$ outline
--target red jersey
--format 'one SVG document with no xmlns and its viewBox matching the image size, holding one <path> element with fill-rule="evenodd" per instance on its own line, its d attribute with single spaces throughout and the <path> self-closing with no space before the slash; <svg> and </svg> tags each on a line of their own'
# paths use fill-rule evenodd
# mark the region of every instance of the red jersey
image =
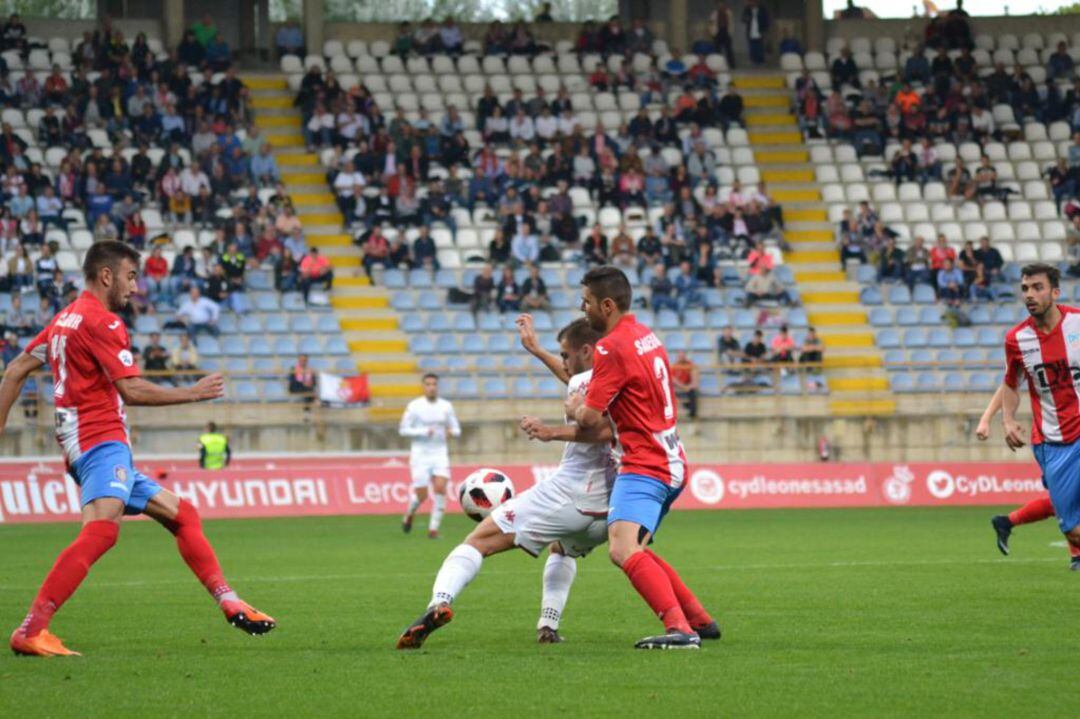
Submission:
<svg viewBox="0 0 1080 719">
<path fill-rule="evenodd" d="M 1018 388 L 1021 378 L 1027 378 L 1033 415 L 1031 444 L 1047 442 L 1060 443 L 1072 443 L 1080 439 L 1080 393 L 1076 384 L 1080 381 L 1080 310 L 1073 307 L 1057 305 L 1062 314 L 1061 322 L 1047 334 L 1040 332 L 1030 317 L 1007 333 L 1005 342 L 1006 368 L 1004 382 L 1014 389 Z"/>
<path fill-rule="evenodd" d="M 55 434 L 68 463 L 72 463 L 96 445 L 110 441 L 129 442 L 124 403 L 113 383 L 117 380 L 140 375 L 140 371 L 130 350 L 127 330 L 122 320 L 106 309 L 98 299 L 84 291 L 78 299 L 58 314 L 53 320 L 26 348 L 26 352 L 51 366 L 54 382 L 53 392 L 56 410 Z"/>
<path fill-rule="evenodd" d="M 650 328 L 637 322 L 633 315 L 625 315 L 618 323 L 596 346 L 593 362 L 593 375 L 584 400 L 585 405 L 599 412 L 607 412 L 614 423 L 621 457 L 620 473 L 640 474 L 654 478 L 675 488 L 682 486 L 686 473 L 686 455 L 676 429 L 677 411 L 668 358 L 663 345 Z"/>
</svg>

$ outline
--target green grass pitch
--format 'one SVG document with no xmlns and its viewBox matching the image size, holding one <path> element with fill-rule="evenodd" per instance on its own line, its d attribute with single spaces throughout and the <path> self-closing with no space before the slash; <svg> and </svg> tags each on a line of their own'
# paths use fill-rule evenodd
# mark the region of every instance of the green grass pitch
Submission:
<svg viewBox="0 0 1080 719">
<path fill-rule="evenodd" d="M 603 552 L 582 560 L 562 628 L 568 641 L 555 647 L 534 644 L 542 561 L 517 552 L 488 559 L 479 578 L 458 600 L 454 622 L 435 634 L 420 653 L 398 653 L 393 647 L 398 632 L 424 608 L 440 560 L 472 524 L 460 515 L 448 518 L 441 542 L 426 539 L 422 517 L 414 534 L 404 537 L 393 517 L 222 521 L 205 523 L 235 589 L 280 621 L 277 631 L 257 639 L 230 628 L 180 560 L 167 533 L 149 522 L 126 523 L 117 548 L 104 558 L 52 625 L 58 635 L 86 656 L 70 660 L 0 657 L 0 717 L 224 716 L 568 717 L 599 716 L 1067 716 L 1076 710 L 1075 650 L 1078 573 L 1071 573 L 1053 521 L 1017 529 L 1012 558 L 1001 558 L 994 547 L 988 508 L 683 512 L 669 516 L 657 546 L 720 619 L 726 636 L 696 652 L 638 652 L 632 643 L 660 626 Z M 56 553 L 74 536 L 75 525 L 0 526 L 0 628 L 10 632 L 19 622 Z"/>
</svg>

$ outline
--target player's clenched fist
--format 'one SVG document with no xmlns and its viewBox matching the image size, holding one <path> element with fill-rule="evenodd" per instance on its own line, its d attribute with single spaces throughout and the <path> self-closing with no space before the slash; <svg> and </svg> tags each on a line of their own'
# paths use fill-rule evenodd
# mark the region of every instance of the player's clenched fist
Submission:
<svg viewBox="0 0 1080 719">
<path fill-rule="evenodd" d="M 975 431 L 976 438 L 984 442 L 989 437 L 990 431 L 989 421 L 985 420 L 981 420 L 978 425 Z"/>
<path fill-rule="evenodd" d="M 224 378 L 220 373 L 214 373 L 203 377 L 192 387 L 192 392 L 195 401 L 207 401 L 219 398 L 224 396 L 224 387 L 225 383 Z"/>
<path fill-rule="evenodd" d="M 553 433 L 550 427 L 544 424 L 539 418 L 527 416 L 522 418 L 520 425 L 521 428 L 529 438 L 544 442 L 552 441 L 553 437 Z"/>
</svg>

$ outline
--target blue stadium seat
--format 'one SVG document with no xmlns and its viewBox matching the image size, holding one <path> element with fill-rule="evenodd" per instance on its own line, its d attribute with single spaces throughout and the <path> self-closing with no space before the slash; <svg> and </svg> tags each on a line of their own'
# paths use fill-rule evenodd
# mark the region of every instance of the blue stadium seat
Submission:
<svg viewBox="0 0 1080 719">
<path fill-rule="evenodd" d="M 433 287 L 434 283 L 432 273 L 424 268 L 410 270 L 408 274 L 408 280 L 409 286 L 415 289 L 424 289 Z"/>
<path fill-rule="evenodd" d="M 928 341 L 926 331 L 920 328 L 912 328 L 904 331 L 904 346 L 911 348 L 925 347 Z"/>
<path fill-rule="evenodd" d="M 435 366 L 445 366 L 446 369 L 452 371 L 467 371 L 470 366 L 472 358 L 468 358 L 463 356 L 447 356 L 443 358 L 435 358 L 435 362 L 439 363 Z"/>
<path fill-rule="evenodd" d="M 341 327 L 335 314 L 331 313 L 326 313 L 317 315 L 316 327 L 318 332 L 323 333 L 335 333 L 341 331 Z"/>
<path fill-rule="evenodd" d="M 479 387 L 475 378 L 469 377 L 458 379 L 456 389 L 453 396 L 465 399 L 472 399 L 480 396 Z"/>
<path fill-rule="evenodd" d="M 942 324 L 942 317 L 940 309 L 935 306 L 926 306 L 919 309 L 919 324 L 926 326 L 936 326 Z"/>
<path fill-rule="evenodd" d="M 877 338 L 877 345 L 883 349 L 888 349 L 899 348 L 901 345 L 901 340 L 899 332 L 891 328 L 878 331 Z"/>
<path fill-rule="evenodd" d="M 737 269 L 732 266 L 724 266 L 721 272 L 722 272 L 720 280 L 722 286 L 730 288 L 733 287 L 742 287 L 744 283 Z"/>
<path fill-rule="evenodd" d="M 435 350 L 436 354 L 448 354 L 457 353 L 462 351 L 462 342 L 467 340 L 471 337 L 475 337 L 475 335 L 466 335 L 461 341 L 456 335 L 444 333 L 436 335 L 435 342 Z"/>
<path fill-rule="evenodd" d="M 984 392 L 993 391 L 1000 381 L 998 377 L 988 372 L 974 372 L 969 375 L 968 382 L 968 387 L 971 391 Z"/>
<path fill-rule="evenodd" d="M 224 364 L 224 371 L 232 373 L 244 373 L 248 371 L 248 361 L 246 357 L 234 357 L 226 360 Z"/>
<path fill-rule="evenodd" d="M 967 377 L 961 373 L 953 371 L 945 373 L 941 378 L 941 386 L 947 391 L 968 391 L 968 385 Z"/>
<path fill-rule="evenodd" d="M 270 345 L 270 341 L 265 337 L 254 337 L 247 344 L 247 352 L 254 357 L 268 357 L 273 356 L 274 352 Z"/>
<path fill-rule="evenodd" d="M 565 389 L 563 385 L 555 379 L 551 377 L 542 377 L 537 384 L 537 396 L 542 398 L 549 399 L 559 398 L 565 395 Z"/>
<path fill-rule="evenodd" d="M 860 292 L 860 303 L 871 306 L 876 305 L 881 305 L 883 302 L 883 297 L 881 291 L 875 286 L 864 287 Z"/>
<path fill-rule="evenodd" d="M 265 332 L 273 334 L 283 334 L 288 333 L 289 329 L 288 316 L 280 313 L 276 313 L 265 316 L 265 324 L 264 328 Z"/>
<path fill-rule="evenodd" d="M 427 331 L 436 333 L 447 332 L 451 330 L 451 324 L 450 319 L 445 312 L 434 312 L 427 315 L 425 325 Z"/>
<path fill-rule="evenodd" d="M 549 313 L 544 311 L 536 311 L 533 315 L 535 329 L 539 331 L 546 332 L 555 331 L 557 327 Z M 517 331 L 515 325 L 510 331 Z M 561 329 L 563 325 L 559 325 L 557 329 Z M 511 316 L 511 320 L 517 319 Z"/>
<path fill-rule="evenodd" d="M 279 337 L 275 339 L 273 344 L 274 352 L 280 356 L 291 357 L 299 354 L 297 340 L 293 337 Z"/>
<path fill-rule="evenodd" d="M 566 286 L 575 288 L 579 287 L 584 276 L 585 271 L 579 267 L 570 267 L 566 273 Z"/>
<path fill-rule="evenodd" d="M 921 392 L 935 392 L 941 387 L 939 374 L 934 372 L 921 372 L 916 375 L 916 391 Z"/>
<path fill-rule="evenodd" d="M 726 304 L 730 307 L 743 307 L 746 303 L 746 294 L 744 290 L 740 288 L 728 289 L 726 295 Z"/>
<path fill-rule="evenodd" d="M 219 338 L 219 343 L 223 355 L 229 357 L 242 357 L 249 354 L 244 336 L 232 335 Z"/>
<path fill-rule="evenodd" d="M 661 330 L 669 330 L 679 328 L 681 324 L 678 315 L 674 312 L 670 310 L 660 310 L 657 321 L 655 324 L 655 328 Z"/>
<path fill-rule="evenodd" d="M 283 379 L 278 381 L 264 382 L 261 387 L 262 393 L 262 399 L 265 401 L 273 401 L 278 402 L 287 400 L 288 396 Z"/>
<path fill-rule="evenodd" d="M 334 362 L 333 367 L 335 372 L 346 374 L 352 374 L 358 371 L 357 363 L 350 357 L 339 357 Z"/>
<path fill-rule="evenodd" d="M 525 370 L 531 368 L 536 368 L 535 360 L 525 353 L 516 351 L 504 357 L 497 358 L 504 370 Z"/>
<path fill-rule="evenodd" d="M 532 381 L 527 378 L 518 378 L 513 381 L 513 394 L 519 398 L 532 398 L 536 393 L 536 389 Z"/>
<path fill-rule="evenodd" d="M 500 378 L 491 378 L 483 381 L 483 395 L 488 398 L 493 399 L 502 399 L 509 396 L 509 389 L 505 380 Z"/>
<path fill-rule="evenodd" d="M 705 314 L 702 309 L 695 308 L 691 308 L 684 313 L 682 325 L 686 329 L 704 329 L 706 325 Z"/>
<path fill-rule="evenodd" d="M 223 361 L 217 358 L 211 358 L 201 357 L 199 363 L 200 370 L 201 369 L 208 372 L 217 372 L 225 370 Z"/>
<path fill-rule="evenodd" d="M 217 339 L 204 335 L 199 335 L 196 339 L 196 347 L 199 354 L 208 357 L 216 357 L 222 354 L 220 345 Z"/>
<path fill-rule="evenodd" d="M 261 312 L 275 312 L 281 309 L 279 297 L 277 293 L 271 292 L 257 292 L 255 293 L 250 293 L 249 298 L 252 302 L 254 308 Z"/>
<path fill-rule="evenodd" d="M 702 295 L 706 309 L 711 310 L 724 307 L 724 296 L 721 290 L 714 288 L 704 288 L 702 291 Z"/>
<path fill-rule="evenodd" d="M 687 350 L 688 345 L 684 334 L 680 332 L 666 333 L 662 340 L 669 353 L 673 353 Z"/>
<path fill-rule="evenodd" d="M 307 305 L 299 292 L 285 292 L 281 298 L 283 309 L 290 312 L 305 312 L 307 309 Z"/>
<path fill-rule="evenodd" d="M 714 348 L 714 340 L 709 334 L 702 332 L 693 332 L 690 337 L 689 350 L 696 352 L 711 352 Z"/>
<path fill-rule="evenodd" d="M 930 331 L 927 343 L 930 347 L 941 348 L 951 347 L 953 344 L 952 333 L 946 328 L 935 328 Z"/>
<path fill-rule="evenodd" d="M 887 327 L 893 325 L 893 315 L 890 309 L 883 307 L 872 307 L 868 315 L 868 319 L 871 326 L 876 327 Z"/>
<path fill-rule="evenodd" d="M 487 342 L 487 351 L 491 353 L 500 354 L 507 354 L 512 352 L 514 348 L 511 338 L 508 334 L 503 333 L 489 335 Z"/>
<path fill-rule="evenodd" d="M 310 315 L 303 314 L 292 316 L 290 323 L 290 328 L 291 332 L 301 334 L 311 334 L 315 332 L 315 324 Z"/>
<path fill-rule="evenodd" d="M 416 335 L 409 338 L 410 351 L 414 354 L 433 354 L 435 351 L 434 341 L 430 335 Z"/>
<path fill-rule="evenodd" d="M 134 330 L 140 334 L 161 333 L 161 328 L 156 316 L 150 315 L 141 315 L 135 318 Z M 10 295 L 4 294 L 3 297 L 8 301 L 10 307 Z"/>
<path fill-rule="evenodd" d="M 419 294 L 419 308 L 428 311 L 435 311 L 442 310 L 444 306 L 444 300 L 441 292 L 429 291 L 424 291 Z"/>
<path fill-rule="evenodd" d="M 275 374 L 279 372 L 279 367 L 276 360 L 268 357 L 257 357 L 252 360 L 251 367 L 253 372 L 261 374 Z"/>
<path fill-rule="evenodd" d="M 919 325 L 919 318 L 917 308 L 909 306 L 902 306 L 896 310 L 895 320 L 897 325 L 907 327 Z"/>
<path fill-rule="evenodd" d="M 623 271 L 626 275 L 632 287 L 638 287 L 641 283 L 641 279 L 636 269 L 630 268 L 623 268 Z"/>
<path fill-rule="evenodd" d="M 782 395 L 800 395 L 802 392 L 802 387 L 798 374 L 790 374 L 781 378 L 779 390 Z"/>
<path fill-rule="evenodd" d="M 930 369 L 936 361 L 935 353 L 928 349 L 915 349 L 910 352 L 908 362 L 913 366 L 924 369 Z"/>
<path fill-rule="evenodd" d="M 800 306 L 789 310 L 787 317 L 787 324 L 793 328 L 799 328 L 806 329 L 809 325 L 809 319 L 806 310 Z"/>
<path fill-rule="evenodd" d="M 416 300 L 412 293 L 408 292 L 396 292 L 392 294 L 390 304 L 394 309 L 400 311 L 414 310 L 418 307 Z"/>
<path fill-rule="evenodd" d="M 785 286 L 791 286 L 796 284 L 796 280 L 793 272 L 788 265 L 782 264 L 775 267 L 773 273 L 775 278 Z"/>
<path fill-rule="evenodd" d="M 990 309 L 984 306 L 977 305 L 970 308 L 968 315 L 972 324 L 977 325 L 981 325 L 990 324 L 992 320 Z"/>
<path fill-rule="evenodd" d="M 937 300 L 936 294 L 930 285 L 922 284 L 914 286 L 913 297 L 913 301 L 917 304 L 935 304 Z"/>
<path fill-rule="evenodd" d="M 982 347 L 999 347 L 1003 346 L 1004 332 L 998 329 L 991 327 L 984 327 L 978 329 L 978 344 Z"/>
<path fill-rule="evenodd" d="M 699 390 L 702 395 L 712 397 L 719 396 L 722 392 L 722 388 L 719 379 L 716 374 L 709 372 L 705 372 L 701 374 L 699 381 Z"/>
<path fill-rule="evenodd" d="M 966 349 L 961 354 L 961 359 L 965 364 L 969 364 L 973 363 L 978 364 L 986 362 L 986 356 L 984 350 L 980 349 Z"/>
<path fill-rule="evenodd" d="M 708 327 L 709 329 L 718 330 L 726 326 L 730 325 L 730 316 L 726 310 L 710 310 L 706 316 Z"/>
<path fill-rule="evenodd" d="M 0 293 L 0 312 L 7 312 L 11 307 L 11 295 L 8 293 Z"/>
<path fill-rule="evenodd" d="M 330 371 L 332 364 L 330 358 L 317 355 L 309 358 L 309 366 L 315 371 Z"/>
<path fill-rule="evenodd" d="M 739 309 L 734 312 L 733 319 L 734 327 L 738 329 L 753 329 L 757 327 L 757 320 L 758 314 L 756 311 L 747 309 Z"/>
<path fill-rule="evenodd" d="M 653 328 L 656 324 L 656 319 L 652 310 L 646 309 L 642 309 L 635 312 L 635 314 L 639 322 Z"/>
<path fill-rule="evenodd" d="M 265 330 L 263 325 L 263 321 L 259 315 L 250 314 L 240 317 L 237 323 L 237 329 L 240 333 L 247 334 L 263 334 Z"/>
<path fill-rule="evenodd" d="M 575 308 L 575 297 L 570 291 L 564 290 L 553 290 L 549 289 L 549 299 L 553 309 L 566 310 L 570 310 Z"/>
<path fill-rule="evenodd" d="M 876 282 L 876 270 L 872 265 L 866 264 L 867 265 L 860 264 L 857 269 L 856 274 L 856 281 L 861 284 L 871 284 Z"/>
<path fill-rule="evenodd" d="M 564 282 L 563 274 L 559 269 L 548 267 L 540 268 L 540 277 L 547 286 L 549 290 L 564 287 Z M 633 281 L 631 277 L 631 285 Z"/>
<path fill-rule="evenodd" d="M 1017 263 L 1007 263 L 1003 269 L 1003 274 L 1007 282 L 1014 283 L 1018 283 L 1021 278 L 1021 265 Z"/>
<path fill-rule="evenodd" d="M 237 401 L 246 402 L 255 402 L 259 400 L 259 389 L 253 382 L 245 381 L 241 381 L 232 385 L 233 389 L 233 393 Z"/>
<path fill-rule="evenodd" d="M 903 285 L 897 285 L 888 287 L 888 299 L 890 304 L 902 305 L 912 303 L 911 293 L 907 287 Z"/>
<path fill-rule="evenodd" d="M 451 319 L 451 326 L 454 331 L 463 332 L 472 332 L 476 330 L 476 323 L 472 313 L 459 311 L 452 313 Z"/>
<path fill-rule="evenodd" d="M 913 375 L 907 372 L 898 372 L 890 375 L 890 387 L 893 392 L 898 393 L 907 393 L 914 392 L 915 386 Z"/>
<path fill-rule="evenodd" d="M 486 332 L 493 331 L 501 331 L 502 327 L 501 317 L 497 314 L 491 313 L 483 313 L 478 316 L 477 330 Z"/>
<path fill-rule="evenodd" d="M 459 287 L 459 285 L 456 273 L 450 269 L 441 269 L 436 272 L 434 283 L 437 288 L 446 290 Z"/>
<path fill-rule="evenodd" d="M 502 368 L 502 362 L 500 358 L 487 354 L 481 354 L 473 357 L 473 365 L 477 371 L 482 372 L 490 373 L 498 371 Z"/>
<path fill-rule="evenodd" d="M 269 291 L 274 289 L 274 283 L 270 272 L 261 270 L 253 270 L 245 273 L 245 284 L 249 289 L 259 291 Z"/>
<path fill-rule="evenodd" d="M 883 354 L 883 361 L 887 370 L 896 371 L 900 368 L 899 365 L 906 362 L 906 352 L 901 349 L 888 349 Z"/>
<path fill-rule="evenodd" d="M 406 314 L 401 316 L 400 317 L 400 327 L 403 331 L 411 333 L 425 330 L 423 318 L 417 314 Z"/>
<path fill-rule="evenodd" d="M 953 332 L 953 342 L 956 347 L 964 348 L 965 347 L 974 347 L 976 343 L 975 331 L 969 327 L 958 327 Z"/>
<path fill-rule="evenodd" d="M 323 346 L 323 350 L 326 354 L 341 355 L 349 354 L 349 343 L 344 340 L 346 339 L 339 335 L 336 337 L 330 337 Z"/>
<path fill-rule="evenodd" d="M 938 351 L 935 358 L 938 363 L 951 363 L 958 364 L 962 362 L 962 355 L 957 349 L 943 349 Z M 955 334 L 960 331 L 959 329 L 954 331 L 954 342 L 957 335 Z"/>
<path fill-rule="evenodd" d="M 1019 314 L 1012 306 L 1006 305 L 994 307 L 992 315 L 992 323 L 996 324 L 1012 326 L 1020 322 Z"/>
<path fill-rule="evenodd" d="M 315 337 L 310 335 L 300 338 L 298 346 L 299 353 L 313 356 L 321 354 L 323 350 L 322 343 Z"/>
</svg>

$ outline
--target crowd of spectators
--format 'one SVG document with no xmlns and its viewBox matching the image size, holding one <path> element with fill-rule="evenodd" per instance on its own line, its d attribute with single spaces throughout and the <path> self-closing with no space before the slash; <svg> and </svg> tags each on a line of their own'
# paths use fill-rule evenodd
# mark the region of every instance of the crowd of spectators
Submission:
<svg viewBox="0 0 1080 719">
<path fill-rule="evenodd" d="M 157 335 L 138 351 L 148 369 L 187 371 L 198 367 L 198 353 L 192 338 L 201 333 L 216 335 L 221 311 L 248 312 L 246 273 L 258 267 L 273 273 L 280 291 L 301 290 L 305 296 L 312 285 L 328 286 L 331 276 L 324 259 L 308 248 L 268 146 L 252 122 L 248 90 L 238 76 L 212 18 L 205 17 L 190 27 L 177 49 L 155 53 L 143 33 L 130 42 L 107 19 L 73 46 L 70 70 L 55 66 L 42 83 L 33 71 L 10 71 L 0 59 L 0 105 L 40 113 L 41 120 L 20 133 L 6 123 L 0 129 L 0 291 L 9 295 L 8 309 L 0 313 L 0 335 L 7 354 L 47 324 L 58 309 L 75 299 L 83 286 L 75 244 L 52 230 L 92 233 L 92 240 L 121 240 L 146 253 L 138 290 L 121 316 L 133 328 L 139 315 L 160 315 L 159 326 L 183 332 L 172 350 L 166 350 Z M 26 54 L 43 48 L 32 45 L 18 17 L 13 14 L 0 30 L 1 48 Z M 56 168 L 31 159 L 30 146 L 64 153 Z M 58 255 L 76 255 L 66 265 Z M 172 238 L 188 237 L 178 248 Z"/>
</svg>

